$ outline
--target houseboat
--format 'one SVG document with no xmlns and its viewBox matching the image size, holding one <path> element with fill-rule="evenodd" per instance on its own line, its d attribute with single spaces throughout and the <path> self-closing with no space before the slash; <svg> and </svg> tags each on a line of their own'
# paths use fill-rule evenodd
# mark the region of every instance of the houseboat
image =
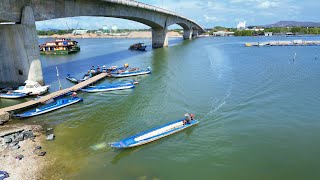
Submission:
<svg viewBox="0 0 320 180">
<path fill-rule="evenodd" d="M 47 42 L 44 44 L 39 45 L 40 50 L 40 54 L 68 54 L 75 53 L 79 51 L 80 51 L 80 46 L 78 46 L 78 42 L 73 40 L 64 38 L 59 38 L 61 39 L 56 39 L 55 41 Z"/>
</svg>

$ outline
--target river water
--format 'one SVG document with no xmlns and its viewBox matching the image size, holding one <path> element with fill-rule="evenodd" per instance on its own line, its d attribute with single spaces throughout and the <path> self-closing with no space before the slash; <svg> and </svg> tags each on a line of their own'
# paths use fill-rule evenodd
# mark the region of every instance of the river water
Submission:
<svg viewBox="0 0 320 180">
<path fill-rule="evenodd" d="M 320 151 L 319 139 L 320 135 L 320 99 L 320 47 L 315 46 L 301 47 L 245 47 L 243 43 L 273 40 L 291 40 L 295 38 L 281 37 L 264 38 L 260 37 L 218 37 L 216 38 L 201 38 L 185 41 L 174 39 L 169 40 L 170 47 L 154 50 L 149 47 L 145 53 L 126 50 L 130 44 L 140 41 L 150 45 L 150 39 L 77 39 L 81 47 L 81 53 L 68 56 L 41 56 L 46 84 L 52 84 L 51 92 L 59 88 L 56 73 L 56 65 L 59 70 L 62 87 L 68 87 L 73 84 L 63 79 L 69 73 L 79 78 L 93 65 L 120 66 L 128 62 L 131 67 L 152 68 L 152 74 L 135 78 L 141 83 L 134 89 L 115 92 L 90 94 L 79 92 L 79 96 L 84 98 L 83 102 L 51 113 L 25 120 L 34 123 L 45 123 L 49 127 L 53 127 L 56 137 L 55 141 L 44 143 L 49 157 L 56 160 L 45 173 L 46 178 L 53 179 L 206 179 L 316 179 L 320 177 L 318 156 Z M 182 117 L 185 112 L 193 112 L 200 121 L 199 125 L 155 142 L 139 147 L 122 151 L 110 149 L 109 143 Z M 16 102 L 1 100 L 2 107 Z M 113 79 L 108 79 L 99 83 L 102 84 L 118 81 Z M 319 37 L 299 37 L 299 39 L 307 39 L 319 40 Z M 41 43 L 48 40 L 41 38 Z M 295 52 L 297 56 L 293 62 Z"/>
</svg>

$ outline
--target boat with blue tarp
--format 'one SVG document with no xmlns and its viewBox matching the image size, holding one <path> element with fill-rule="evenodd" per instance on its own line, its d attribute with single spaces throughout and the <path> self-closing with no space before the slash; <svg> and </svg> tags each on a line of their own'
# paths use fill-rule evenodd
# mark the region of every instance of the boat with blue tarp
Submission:
<svg viewBox="0 0 320 180">
<path fill-rule="evenodd" d="M 84 88 L 80 89 L 81 91 L 88 92 L 100 92 L 111 91 L 118 90 L 131 89 L 136 87 L 131 83 L 129 81 L 128 83 L 124 83 L 110 84 L 105 85 L 91 86 Z"/>
<path fill-rule="evenodd" d="M 30 93 L 25 93 L 13 92 L 9 91 L 5 93 L 0 93 L 0 98 L 15 99 L 27 97 L 29 94 Z"/>
<path fill-rule="evenodd" d="M 145 51 L 147 46 L 145 45 L 143 44 L 145 43 L 135 43 L 137 44 L 132 44 L 129 48 L 129 50 L 132 50 Z"/>
<path fill-rule="evenodd" d="M 20 114 L 15 114 L 14 117 L 20 118 L 24 118 L 31 117 L 47 113 L 64 107 L 83 101 L 83 99 L 78 97 L 66 97 L 62 98 L 53 100 L 47 104 L 41 106 L 28 111 L 24 112 Z"/>
<path fill-rule="evenodd" d="M 185 114 L 186 118 L 177 120 L 157 127 L 151 129 L 144 132 L 139 133 L 133 136 L 123 139 L 119 141 L 110 143 L 110 146 L 116 148 L 122 149 L 127 148 L 129 148 L 146 144 L 159 139 L 173 134 L 195 125 L 199 123 L 199 121 L 192 118 L 195 116 L 192 114 L 186 113 L 188 114 Z"/>
<path fill-rule="evenodd" d="M 140 75 L 151 74 L 151 68 L 149 67 L 145 70 L 136 70 L 138 69 L 131 70 L 119 71 L 115 73 L 111 73 L 111 76 L 117 78 L 125 77 L 136 76 Z"/>
</svg>

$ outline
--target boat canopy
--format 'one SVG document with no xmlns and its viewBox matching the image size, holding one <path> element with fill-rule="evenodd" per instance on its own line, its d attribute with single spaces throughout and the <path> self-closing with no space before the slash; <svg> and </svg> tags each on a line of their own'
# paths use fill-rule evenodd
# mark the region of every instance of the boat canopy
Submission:
<svg viewBox="0 0 320 180">
<path fill-rule="evenodd" d="M 30 80 L 26 80 L 25 83 L 27 85 L 35 85 L 33 86 L 38 85 L 39 85 L 39 83 L 35 81 Z"/>
</svg>

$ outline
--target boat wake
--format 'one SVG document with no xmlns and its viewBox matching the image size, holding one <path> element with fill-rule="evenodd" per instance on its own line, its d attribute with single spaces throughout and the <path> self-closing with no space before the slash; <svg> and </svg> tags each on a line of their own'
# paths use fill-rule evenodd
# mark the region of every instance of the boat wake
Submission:
<svg viewBox="0 0 320 180">
<path fill-rule="evenodd" d="M 225 96 L 220 100 L 218 100 L 214 98 L 211 99 L 211 106 L 209 112 L 208 111 L 204 117 L 205 119 L 217 112 L 220 109 L 225 106 L 229 97 L 231 96 L 232 89 L 233 89 L 232 77 L 230 74 L 231 78 L 225 80 L 227 81 L 225 82 L 231 82 L 226 86 L 228 87 L 226 91 Z M 219 64 L 222 66 L 218 68 L 217 67 L 216 63 L 215 65 L 215 60 L 209 56 L 208 58 L 210 62 L 210 69 L 213 73 L 217 74 L 217 78 L 219 81 L 224 79 L 227 78 L 224 74 L 226 74 L 228 72 L 232 72 L 232 68 L 229 66 L 226 67 L 224 64 Z M 226 70 L 226 73 L 225 72 Z"/>
</svg>

